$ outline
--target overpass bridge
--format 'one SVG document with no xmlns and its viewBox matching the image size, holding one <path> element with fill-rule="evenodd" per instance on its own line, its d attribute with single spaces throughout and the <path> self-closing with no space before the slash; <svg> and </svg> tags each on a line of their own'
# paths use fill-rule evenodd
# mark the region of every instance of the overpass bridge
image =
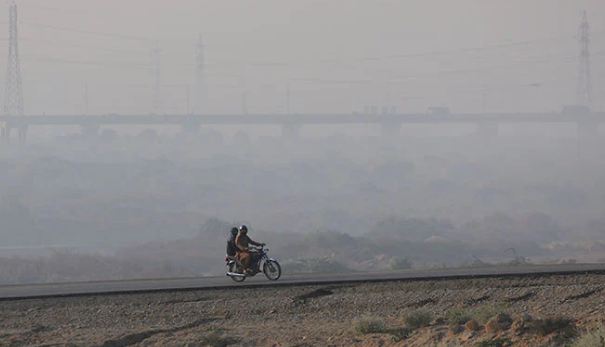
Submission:
<svg viewBox="0 0 605 347">
<path fill-rule="evenodd" d="M 579 133 L 596 133 L 599 125 L 605 121 L 605 112 L 593 112 L 580 109 L 571 111 L 532 113 L 528 112 L 514 113 L 455 113 L 443 112 L 387 114 L 367 114 L 363 113 L 343 114 L 332 113 L 312 114 L 214 114 L 199 115 L 169 114 L 158 115 L 154 114 L 126 115 L 111 114 L 103 115 L 44 115 L 0 116 L 1 137 L 9 141 L 13 129 L 17 131 L 20 142 L 25 142 L 29 128 L 35 126 L 80 126 L 85 133 L 95 133 L 102 126 L 146 125 L 155 126 L 169 125 L 182 127 L 186 131 L 195 132 L 203 125 L 268 125 L 281 126 L 284 136 L 296 136 L 302 127 L 308 125 L 379 125 L 385 133 L 396 134 L 404 124 L 452 124 L 457 123 L 476 124 L 480 132 L 496 136 L 499 124 L 528 123 L 541 124 L 566 123 L 577 124 Z"/>
</svg>

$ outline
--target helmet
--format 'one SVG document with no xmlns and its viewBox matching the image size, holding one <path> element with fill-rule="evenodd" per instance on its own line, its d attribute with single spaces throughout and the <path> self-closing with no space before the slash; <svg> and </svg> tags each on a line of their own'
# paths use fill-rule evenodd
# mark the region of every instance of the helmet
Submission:
<svg viewBox="0 0 605 347">
<path fill-rule="evenodd" d="M 230 232 L 231 232 L 231 234 L 235 236 L 235 234 L 236 236 L 238 232 L 238 228 L 234 227 L 233 227 Z"/>
<path fill-rule="evenodd" d="M 246 232 L 247 234 L 248 229 L 246 225 L 241 225 L 239 228 L 239 230 L 240 232 L 245 234 Z"/>
</svg>

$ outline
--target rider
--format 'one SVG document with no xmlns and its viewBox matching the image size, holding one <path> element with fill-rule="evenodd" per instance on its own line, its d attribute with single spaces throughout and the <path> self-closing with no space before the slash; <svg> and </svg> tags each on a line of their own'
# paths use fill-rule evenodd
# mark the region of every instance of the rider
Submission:
<svg viewBox="0 0 605 347">
<path fill-rule="evenodd" d="M 246 271 L 250 271 L 250 265 L 254 264 L 256 252 L 251 252 L 249 248 L 250 245 L 259 246 L 264 246 L 265 244 L 254 241 L 249 238 L 247 234 L 248 229 L 245 225 L 241 225 L 239 228 L 238 234 L 236 238 L 235 243 L 237 247 L 237 258 L 240 263 Z"/>
</svg>

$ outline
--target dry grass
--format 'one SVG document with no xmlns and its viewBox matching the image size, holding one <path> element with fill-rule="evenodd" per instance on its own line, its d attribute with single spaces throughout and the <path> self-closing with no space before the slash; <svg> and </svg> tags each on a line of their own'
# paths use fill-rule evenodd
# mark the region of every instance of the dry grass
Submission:
<svg viewBox="0 0 605 347">
<path fill-rule="evenodd" d="M 216 347 L 226 347 L 238 343 L 240 339 L 230 336 L 222 329 L 211 329 L 206 336 L 205 336 L 199 341 L 201 345 L 205 346 Z"/>
<path fill-rule="evenodd" d="M 605 347 L 605 325 L 595 330 L 587 332 L 580 336 L 571 346 L 574 347 Z"/>
</svg>

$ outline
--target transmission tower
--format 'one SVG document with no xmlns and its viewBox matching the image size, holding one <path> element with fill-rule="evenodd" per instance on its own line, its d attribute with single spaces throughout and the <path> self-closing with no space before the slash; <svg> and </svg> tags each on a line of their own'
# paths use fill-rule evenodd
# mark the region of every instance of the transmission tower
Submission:
<svg viewBox="0 0 605 347">
<path fill-rule="evenodd" d="M 157 41 L 154 47 L 153 47 L 151 52 L 152 68 L 153 77 L 152 98 L 152 112 L 155 114 L 159 114 L 161 110 L 161 50 Z"/>
<path fill-rule="evenodd" d="M 590 106 L 592 101 L 592 89 L 591 66 L 591 62 L 590 45 L 591 41 L 590 34 L 590 27 L 586 11 L 584 11 L 579 29 L 578 41 L 580 46 L 579 62 L 578 69 L 577 103 L 579 105 Z"/>
<path fill-rule="evenodd" d="M 206 97 L 205 80 L 205 47 L 203 39 L 200 34 L 196 48 L 196 52 L 195 67 L 196 65 L 194 92 L 195 92 L 194 99 L 194 113 L 198 114 L 202 114 L 205 110 Z"/>
<path fill-rule="evenodd" d="M 4 106 L 3 110 L 5 115 L 16 116 L 24 115 L 24 105 L 22 89 L 22 83 L 18 45 L 18 39 L 17 6 L 14 0 L 9 1 L 9 40 L 7 68 Z"/>
</svg>

